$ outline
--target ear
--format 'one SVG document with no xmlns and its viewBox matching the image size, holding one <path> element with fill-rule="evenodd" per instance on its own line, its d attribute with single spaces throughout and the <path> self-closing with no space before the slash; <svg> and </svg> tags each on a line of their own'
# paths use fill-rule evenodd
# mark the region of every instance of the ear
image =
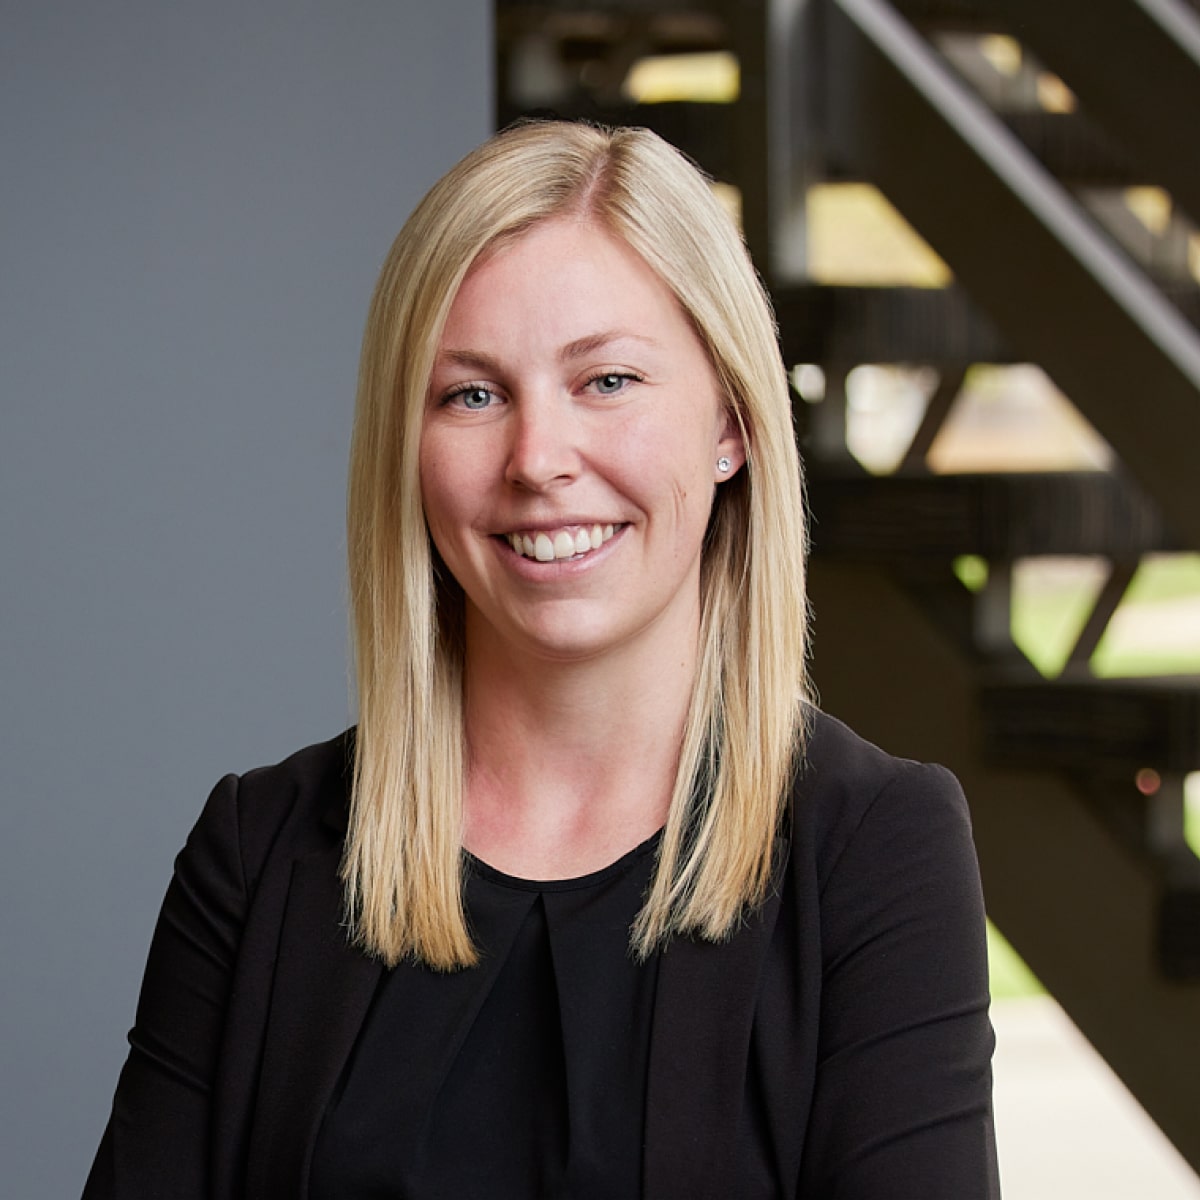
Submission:
<svg viewBox="0 0 1200 1200">
<path fill-rule="evenodd" d="M 732 407 L 726 406 L 722 410 L 721 422 L 713 458 L 714 481 L 718 483 L 724 482 L 733 477 L 745 465 L 746 455 L 743 433 Z M 722 459 L 729 460 L 729 469 L 722 470 L 717 464 Z"/>
</svg>

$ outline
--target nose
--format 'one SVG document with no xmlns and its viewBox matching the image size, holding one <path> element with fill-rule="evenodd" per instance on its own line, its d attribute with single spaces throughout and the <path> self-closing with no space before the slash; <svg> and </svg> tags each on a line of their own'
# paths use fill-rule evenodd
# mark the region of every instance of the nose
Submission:
<svg viewBox="0 0 1200 1200">
<path fill-rule="evenodd" d="M 505 472 L 506 481 L 513 486 L 532 491 L 544 491 L 573 479 L 579 474 L 580 458 L 576 426 L 568 401 L 549 394 L 522 396 L 514 406 Z"/>
</svg>

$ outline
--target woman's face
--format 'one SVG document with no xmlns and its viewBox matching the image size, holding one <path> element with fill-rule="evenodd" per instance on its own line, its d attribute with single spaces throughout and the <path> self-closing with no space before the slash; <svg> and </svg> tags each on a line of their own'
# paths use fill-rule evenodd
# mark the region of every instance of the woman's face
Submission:
<svg viewBox="0 0 1200 1200">
<path fill-rule="evenodd" d="M 420 450 L 421 491 L 428 525 L 438 552 L 465 592 L 469 645 L 484 636 L 523 656 L 577 661 L 658 638 L 694 638 L 698 628 L 700 552 L 716 485 L 743 465 L 743 449 L 702 343 L 667 287 L 636 253 L 585 219 L 550 220 L 480 259 L 470 270 L 451 308 L 432 375 Z"/>
</svg>

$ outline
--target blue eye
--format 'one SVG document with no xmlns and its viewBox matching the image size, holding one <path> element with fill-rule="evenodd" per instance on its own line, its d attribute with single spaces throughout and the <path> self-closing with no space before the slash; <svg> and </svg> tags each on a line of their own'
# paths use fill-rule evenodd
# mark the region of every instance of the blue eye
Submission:
<svg viewBox="0 0 1200 1200">
<path fill-rule="evenodd" d="M 449 394 L 446 403 L 456 403 L 471 411 L 479 411 L 488 407 L 494 398 L 492 393 L 487 388 L 480 386 L 470 386 Z"/>
<path fill-rule="evenodd" d="M 637 381 L 638 377 L 630 373 L 614 372 L 607 372 L 596 375 L 589 380 L 589 384 L 597 394 L 604 396 L 614 396 L 619 394 L 632 382 Z"/>
</svg>

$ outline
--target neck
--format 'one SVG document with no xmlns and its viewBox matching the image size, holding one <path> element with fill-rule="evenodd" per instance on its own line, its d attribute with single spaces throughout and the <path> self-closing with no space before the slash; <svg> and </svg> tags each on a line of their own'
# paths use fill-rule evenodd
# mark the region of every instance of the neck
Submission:
<svg viewBox="0 0 1200 1200">
<path fill-rule="evenodd" d="M 583 663 L 537 660 L 493 643 L 487 630 L 473 630 L 469 621 L 464 695 L 469 768 L 465 801 L 465 842 L 470 851 L 499 869 L 530 878 L 565 878 L 601 868 L 646 839 L 665 823 L 696 669 L 697 648 L 694 630 L 688 636 L 617 649 Z"/>
</svg>

